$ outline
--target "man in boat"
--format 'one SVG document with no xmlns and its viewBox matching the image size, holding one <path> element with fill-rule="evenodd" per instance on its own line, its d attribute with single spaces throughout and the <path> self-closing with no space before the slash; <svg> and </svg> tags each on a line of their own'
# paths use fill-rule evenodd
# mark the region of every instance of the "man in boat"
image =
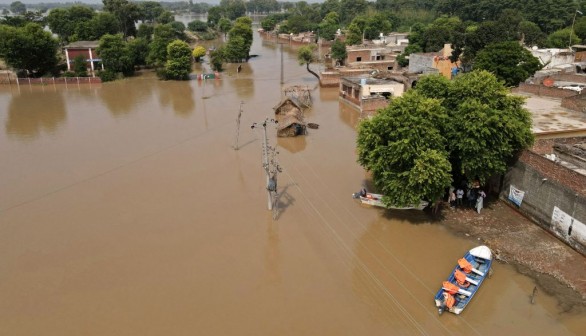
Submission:
<svg viewBox="0 0 586 336">
<path fill-rule="evenodd" d="M 367 192 L 366 188 L 362 188 L 359 192 L 359 193 L 361 197 L 365 197 L 367 196 Z"/>
</svg>

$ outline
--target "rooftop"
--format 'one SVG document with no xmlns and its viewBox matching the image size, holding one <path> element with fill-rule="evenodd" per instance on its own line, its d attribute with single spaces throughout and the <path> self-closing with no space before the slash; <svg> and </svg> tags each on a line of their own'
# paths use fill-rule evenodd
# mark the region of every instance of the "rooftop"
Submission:
<svg viewBox="0 0 586 336">
<path fill-rule="evenodd" d="M 527 94 L 517 94 L 528 98 L 524 106 L 532 113 L 533 127 L 533 132 L 539 138 L 549 138 L 573 136 L 586 136 L 586 114 L 561 107 L 561 99 L 547 97 L 543 97 Z"/>
<path fill-rule="evenodd" d="M 381 79 L 366 77 L 345 77 L 342 79 L 344 79 L 353 83 L 357 84 L 361 84 L 361 81 L 364 80 L 364 84 L 369 85 L 376 85 L 387 84 L 391 82 L 402 84 L 394 80 L 388 79 Z"/>
<path fill-rule="evenodd" d="M 71 48 L 97 48 L 99 45 L 99 41 L 75 41 L 77 42 L 73 42 L 65 46 L 64 48 L 68 49 Z"/>
</svg>

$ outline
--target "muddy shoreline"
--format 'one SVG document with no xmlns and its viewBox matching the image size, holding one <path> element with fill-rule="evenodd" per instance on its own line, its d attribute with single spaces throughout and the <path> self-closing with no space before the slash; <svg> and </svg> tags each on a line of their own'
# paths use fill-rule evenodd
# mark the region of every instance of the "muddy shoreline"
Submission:
<svg viewBox="0 0 586 336">
<path fill-rule="evenodd" d="M 481 241 L 493 250 L 497 261 L 511 265 L 521 273 L 534 279 L 537 285 L 536 300 L 539 300 L 539 292 L 544 292 L 556 297 L 561 308 L 565 312 L 581 312 L 586 311 L 586 258 L 523 216 L 499 199 L 489 203 L 479 214 L 471 208 L 451 208 L 445 203 L 436 219 L 456 234 L 461 235 Z M 532 293 L 528 293 L 529 302 Z"/>
</svg>

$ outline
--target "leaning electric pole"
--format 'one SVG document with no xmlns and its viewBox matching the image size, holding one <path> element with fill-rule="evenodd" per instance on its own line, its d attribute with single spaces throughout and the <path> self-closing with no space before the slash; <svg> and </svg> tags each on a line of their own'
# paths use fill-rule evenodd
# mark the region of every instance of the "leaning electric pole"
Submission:
<svg viewBox="0 0 586 336">
<path fill-rule="evenodd" d="M 273 210 L 273 205 L 276 200 L 277 188 L 277 175 L 281 170 L 276 158 L 277 153 L 275 148 L 268 145 L 267 128 L 267 124 L 276 124 L 277 120 L 267 118 L 261 123 L 253 123 L 251 127 L 252 129 L 262 127 L 263 129 L 263 145 L 262 149 L 263 159 L 262 164 L 266 174 L 266 178 L 267 200 L 268 210 Z"/>
<path fill-rule="evenodd" d="M 238 145 L 239 138 L 240 122 L 242 114 L 242 107 L 244 102 L 242 101 L 241 100 L 239 111 L 236 122 L 236 133 L 234 149 L 237 150 L 239 149 L 239 143 Z"/>
</svg>

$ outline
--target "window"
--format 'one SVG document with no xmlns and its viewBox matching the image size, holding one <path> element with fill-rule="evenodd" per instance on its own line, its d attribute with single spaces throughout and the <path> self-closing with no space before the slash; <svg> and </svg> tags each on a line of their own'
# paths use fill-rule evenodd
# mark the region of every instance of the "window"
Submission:
<svg viewBox="0 0 586 336">
<path fill-rule="evenodd" d="M 356 61 L 359 62 L 363 61 L 362 60 L 362 57 L 356 57 Z"/>
<path fill-rule="evenodd" d="M 389 66 L 388 65 L 387 70 L 391 71 L 389 70 L 393 70 L 393 66 Z"/>
</svg>

